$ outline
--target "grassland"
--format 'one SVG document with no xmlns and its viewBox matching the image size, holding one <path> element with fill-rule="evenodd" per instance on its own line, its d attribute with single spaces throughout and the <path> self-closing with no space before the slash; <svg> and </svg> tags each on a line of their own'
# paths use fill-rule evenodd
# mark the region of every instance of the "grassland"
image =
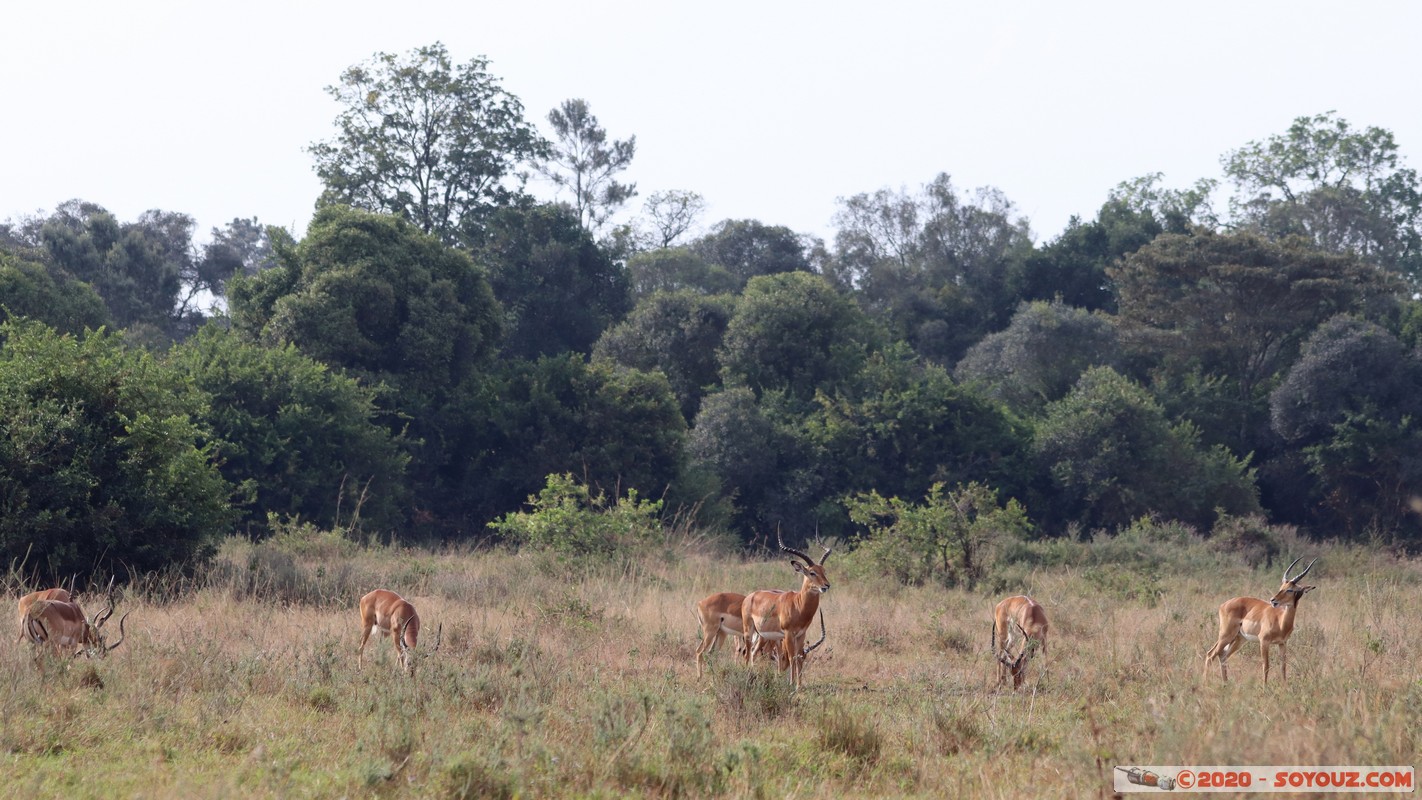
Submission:
<svg viewBox="0 0 1422 800">
<path fill-rule="evenodd" d="M 1231 659 L 1231 683 L 1202 679 L 1202 655 L 1215 636 L 1215 608 L 1229 596 L 1272 594 L 1283 564 L 1241 564 L 1239 554 L 1195 542 L 1041 546 L 1004 564 L 977 590 L 890 586 L 847 553 L 829 559 L 828 644 L 812 655 L 800 694 L 768 664 L 747 673 L 722 645 L 705 677 L 696 679 L 692 655 L 698 636 L 691 604 L 712 591 L 797 586 L 785 560 L 745 561 L 682 543 L 634 560 L 573 565 L 545 555 L 386 548 L 363 550 L 321 536 L 260 545 L 229 541 L 215 566 L 193 581 L 140 580 L 125 595 L 128 638 L 108 659 L 58 662 L 8 638 L 0 654 L 0 796 L 85 798 L 570 797 L 1104 797 L 1116 764 L 1414 764 L 1422 739 L 1422 565 L 1369 549 L 1289 543 L 1319 557 L 1290 647 L 1289 679 L 1261 684 L 1256 644 Z M 1034 661 L 1022 692 L 998 691 L 988 643 L 992 605 L 999 596 L 1028 590 L 1050 611 L 1052 627 L 1048 657 Z M 390 641 L 373 642 L 363 669 L 357 666 L 357 596 L 380 585 L 415 601 L 427 625 L 422 650 L 442 625 L 441 649 L 424 655 L 414 680 L 397 673 Z"/>
</svg>

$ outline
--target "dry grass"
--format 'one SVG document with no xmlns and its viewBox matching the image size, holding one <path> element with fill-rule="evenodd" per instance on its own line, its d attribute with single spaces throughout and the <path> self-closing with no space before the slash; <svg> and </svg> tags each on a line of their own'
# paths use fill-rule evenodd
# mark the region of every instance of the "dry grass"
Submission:
<svg viewBox="0 0 1422 800">
<path fill-rule="evenodd" d="M 1231 683 L 1201 679 L 1202 655 L 1215 636 L 1214 608 L 1233 594 L 1265 595 L 1277 588 L 1278 567 L 1163 571 L 1148 596 L 1090 569 L 1063 566 L 1024 571 L 1021 582 L 1052 616 L 1048 656 L 1033 663 L 1023 692 L 997 692 L 988 642 L 994 593 L 884 586 L 858 579 L 850 556 L 830 559 L 832 590 L 824 599 L 830 641 L 810 659 L 802 694 L 768 666 L 746 673 L 722 646 L 705 677 L 695 679 L 693 602 L 712 591 L 795 586 L 783 560 L 760 563 L 669 551 L 638 563 L 589 569 L 534 555 L 386 550 L 356 552 L 329 544 L 281 551 L 229 543 L 212 578 L 182 592 L 155 585 L 131 592 L 121 607 L 130 611 L 127 642 L 106 661 L 57 663 L 9 640 L 0 654 L 0 796 L 67 798 L 705 796 L 1103 797 L 1115 764 L 1411 764 L 1422 742 L 1421 650 L 1422 566 L 1359 550 L 1329 550 L 1309 578 L 1321 588 L 1306 598 L 1291 645 L 1289 681 L 1260 682 L 1258 648 L 1252 644 L 1231 660 Z M 424 657 L 414 681 L 398 675 L 389 639 L 372 643 L 364 669 L 357 669 L 358 594 L 378 585 L 399 591 L 419 607 L 429 638 L 443 624 L 442 650 Z"/>
</svg>

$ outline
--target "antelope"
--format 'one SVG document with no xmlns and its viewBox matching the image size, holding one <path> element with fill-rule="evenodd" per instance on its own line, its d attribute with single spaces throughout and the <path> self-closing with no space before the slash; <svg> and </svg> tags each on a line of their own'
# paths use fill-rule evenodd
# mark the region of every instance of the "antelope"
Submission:
<svg viewBox="0 0 1422 800">
<path fill-rule="evenodd" d="M 358 663 L 363 664 L 364 649 L 371 634 L 378 632 L 382 635 L 389 635 L 393 638 L 399 666 L 412 677 L 415 672 L 413 649 L 417 645 L 421 624 L 418 613 L 413 605 L 394 592 L 378 589 L 364 595 L 359 602 L 362 630 Z M 438 651 L 442 634 L 442 624 L 437 630 L 436 642 L 432 652 Z"/>
<path fill-rule="evenodd" d="M 801 674 L 804 656 L 808 651 L 805 644 L 807 630 L 819 607 L 820 596 L 830 588 L 823 565 L 832 551 L 826 547 L 818 565 L 802 551 L 787 548 L 778 534 L 777 539 L 781 550 L 799 559 L 791 559 L 790 564 L 803 578 L 800 591 L 759 590 L 747 595 L 742 604 L 742 629 L 748 645 L 745 660 L 748 668 L 765 641 L 779 641 L 781 647 L 782 669 L 789 668 L 791 681 L 797 691 L 801 688 Z"/>
<path fill-rule="evenodd" d="M 723 638 L 730 636 L 735 638 L 737 657 L 743 657 L 746 645 L 743 635 L 741 608 L 746 595 L 732 592 L 720 592 L 709 596 L 696 603 L 695 612 L 702 629 L 702 640 L 695 652 L 698 679 L 702 676 L 702 662 L 705 655 L 715 650 Z"/>
<path fill-rule="evenodd" d="M 992 646 L 994 653 L 998 660 L 998 687 L 1002 685 L 1010 673 L 1014 691 L 1020 686 L 1024 678 L 1025 664 L 1031 651 L 1038 650 L 1045 656 L 1049 625 L 1044 608 L 1033 599 L 1023 594 L 1002 599 L 995 607 Z M 1014 659 L 1008 657 L 1014 638 L 1013 625 L 1023 644 L 1022 652 Z M 997 644 L 1000 639 L 1003 647 L 999 650 Z"/>
<path fill-rule="evenodd" d="M 116 602 L 110 589 L 108 608 L 89 619 L 75 602 L 52 599 L 39 599 L 32 602 L 26 611 L 24 626 L 27 637 L 36 645 L 49 644 L 57 656 L 67 648 L 73 648 L 72 655 L 76 656 L 82 653 L 90 657 L 104 657 L 124 641 L 126 617 L 132 612 L 127 612 L 119 620 L 120 639 L 111 645 L 107 644 L 101 628 L 115 611 Z"/>
<path fill-rule="evenodd" d="M 26 625 L 27 613 L 31 606 L 39 600 L 73 602 L 71 592 L 62 588 L 51 588 L 30 593 L 21 597 L 18 601 L 18 606 L 20 629 L 20 636 L 17 641 L 22 642 L 29 638 Z"/>
<path fill-rule="evenodd" d="M 1267 685 L 1269 670 L 1269 647 L 1276 644 L 1280 649 L 1283 678 L 1287 681 L 1287 641 L 1292 632 L 1298 605 L 1303 595 L 1318 587 L 1298 585 L 1316 563 L 1316 558 L 1299 574 L 1290 579 L 1289 572 L 1302 557 L 1298 557 L 1284 570 L 1282 586 L 1269 601 L 1252 597 L 1238 597 L 1228 600 L 1219 607 L 1219 632 L 1217 641 L 1205 655 L 1203 678 L 1207 679 L 1211 659 L 1218 659 L 1223 681 L 1228 682 L 1226 659 L 1237 650 L 1244 639 L 1260 641 L 1264 681 Z"/>
</svg>

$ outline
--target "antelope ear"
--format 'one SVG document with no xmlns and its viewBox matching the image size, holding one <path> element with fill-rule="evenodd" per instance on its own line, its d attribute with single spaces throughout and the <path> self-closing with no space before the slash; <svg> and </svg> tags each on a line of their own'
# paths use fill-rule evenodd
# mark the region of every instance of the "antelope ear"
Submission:
<svg viewBox="0 0 1422 800">
<path fill-rule="evenodd" d="M 1317 588 L 1316 586 L 1310 585 L 1310 586 L 1299 587 L 1298 593 L 1301 597 L 1304 594 Z"/>
<path fill-rule="evenodd" d="M 797 560 L 791 559 L 789 562 L 796 572 L 802 574 L 806 574 L 806 570 L 804 566 Z"/>
</svg>

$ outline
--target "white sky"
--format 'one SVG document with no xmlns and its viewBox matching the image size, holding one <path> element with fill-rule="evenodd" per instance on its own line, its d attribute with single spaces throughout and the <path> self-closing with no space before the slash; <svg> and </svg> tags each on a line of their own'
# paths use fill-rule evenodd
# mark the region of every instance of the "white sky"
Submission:
<svg viewBox="0 0 1422 800">
<path fill-rule="evenodd" d="M 239 216 L 304 232 L 320 189 L 306 145 L 332 135 L 337 106 L 324 91 L 348 65 L 442 40 L 457 63 L 481 55 L 545 133 L 547 111 L 567 98 L 583 97 L 614 139 L 637 135 L 638 154 L 625 179 L 636 181 L 642 197 L 666 188 L 699 191 L 710 205 L 705 222 L 746 217 L 830 238 L 837 198 L 887 187 L 912 189 L 946 171 L 961 190 L 995 185 L 1030 219 L 1038 242 L 1057 236 L 1073 213 L 1091 219 L 1114 184 L 1159 171 L 1170 188 L 1184 188 L 1199 177 L 1220 177 L 1219 156 L 1248 142 L 1284 132 L 1295 117 L 1335 110 L 1357 128 L 1376 126 L 1393 131 L 1409 166 L 1422 170 L 1422 2 L 1200 0 L 1187 3 L 1119 2 L 783 1 L 453 0 L 177 2 L 173 0 L 11 2 L 0 16 L 0 220 L 48 211 L 69 198 L 97 202 L 128 222 L 150 207 L 191 214 L 200 235 Z"/>
</svg>

